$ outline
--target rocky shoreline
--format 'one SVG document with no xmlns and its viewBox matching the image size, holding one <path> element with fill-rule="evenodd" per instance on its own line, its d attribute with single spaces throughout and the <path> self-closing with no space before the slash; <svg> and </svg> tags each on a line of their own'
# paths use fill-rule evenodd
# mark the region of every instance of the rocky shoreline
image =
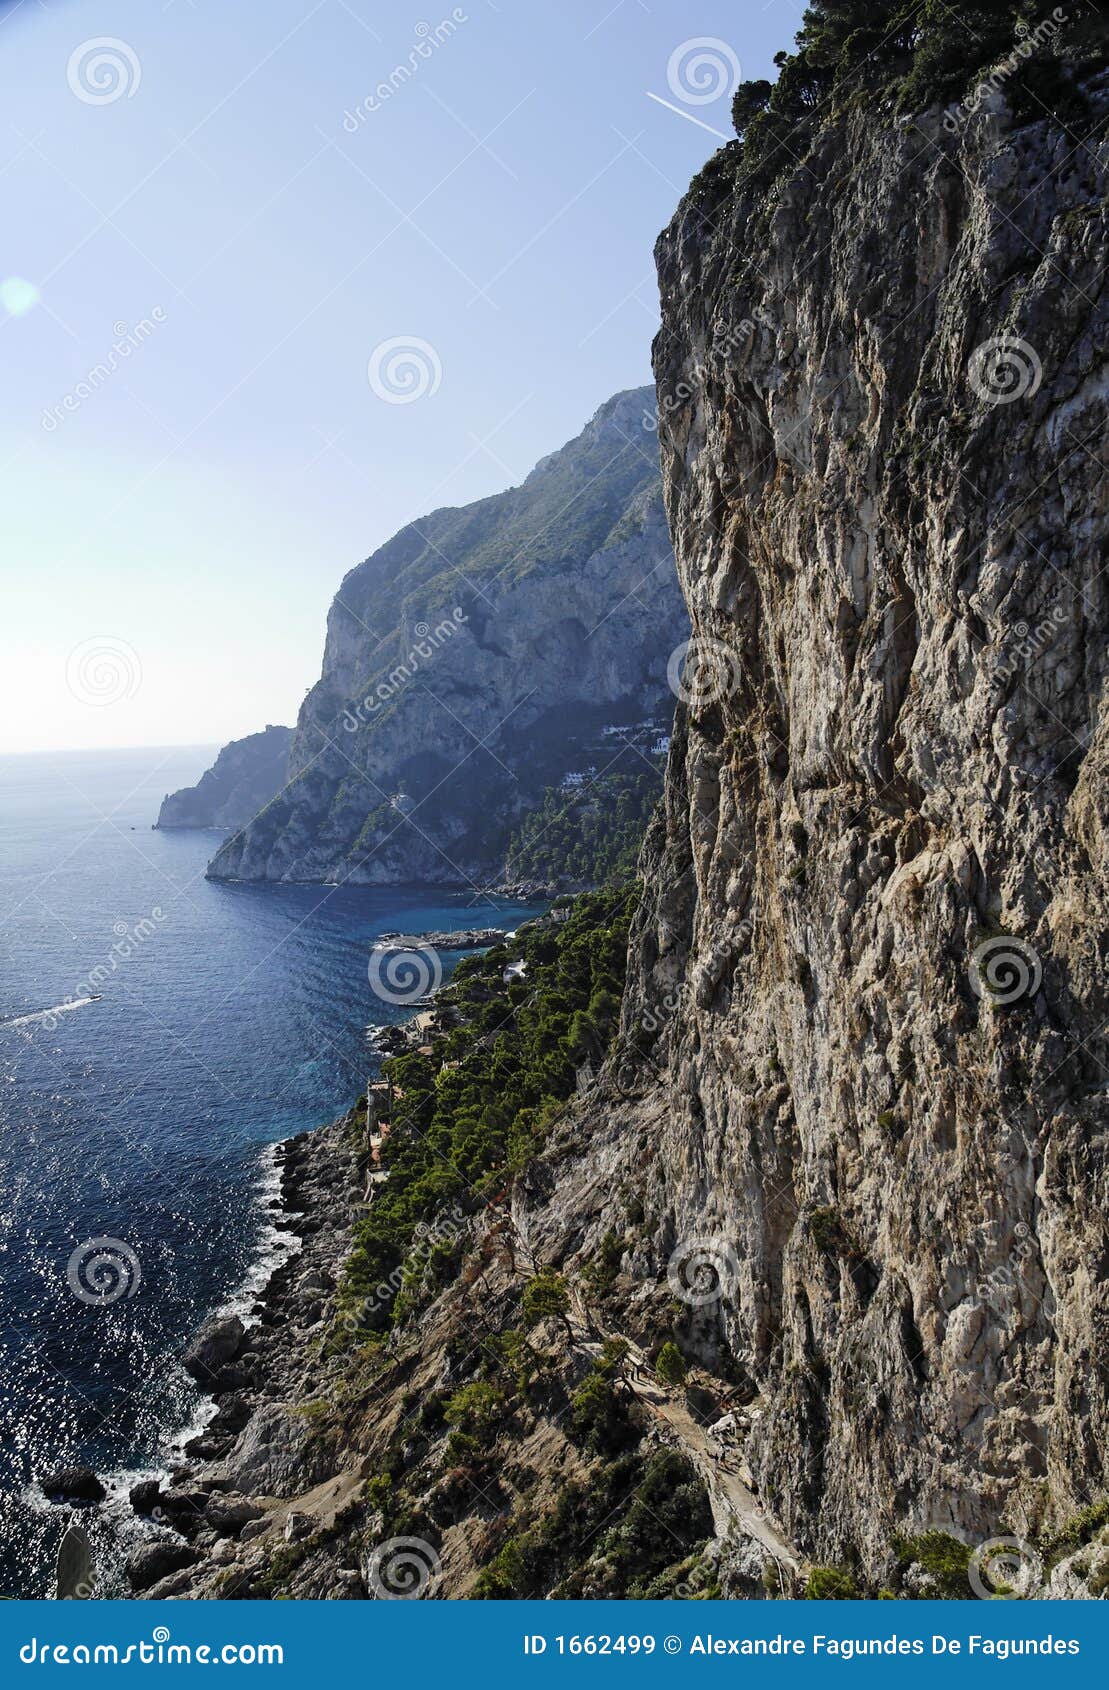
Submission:
<svg viewBox="0 0 1109 1690">
<path fill-rule="evenodd" d="M 131 1592 L 154 1598 L 250 1596 L 258 1571 L 280 1545 L 308 1535 L 328 1522 L 356 1480 L 342 1473 L 332 1479 L 335 1463 L 315 1445 L 310 1405 L 323 1394 L 342 1364 L 322 1356 L 322 1341 L 354 1224 L 364 1204 L 364 1131 L 352 1111 L 330 1126 L 298 1135 L 277 1146 L 281 1224 L 299 1240 L 299 1248 L 274 1269 L 246 1324 L 235 1315 L 211 1317 L 183 1358 L 186 1368 L 217 1405 L 213 1419 L 184 1446 L 185 1460 L 172 1468 L 170 1485 L 149 1479 L 131 1489 L 132 1508 L 158 1528 L 158 1537 L 126 1564 Z M 304 1498 L 318 1484 L 324 1495 Z"/>
</svg>

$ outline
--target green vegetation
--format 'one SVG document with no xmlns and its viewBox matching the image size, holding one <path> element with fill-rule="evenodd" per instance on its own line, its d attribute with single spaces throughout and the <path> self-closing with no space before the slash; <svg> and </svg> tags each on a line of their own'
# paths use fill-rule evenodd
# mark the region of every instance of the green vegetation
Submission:
<svg viewBox="0 0 1109 1690">
<path fill-rule="evenodd" d="M 510 881 L 537 880 L 543 882 L 568 881 L 577 886 L 602 886 L 626 883 L 634 874 L 645 830 L 662 788 L 661 762 L 658 771 L 646 768 L 634 774 L 611 774 L 576 792 L 548 788 L 539 806 L 527 815 L 509 845 L 505 878 Z"/>
<path fill-rule="evenodd" d="M 912 1538 L 896 1538 L 894 1544 L 899 1560 L 899 1570 L 902 1576 L 914 1564 L 929 1576 L 930 1586 L 922 1595 L 955 1600 L 971 1599 L 975 1594 L 969 1581 L 968 1570 L 972 1551 L 970 1547 L 944 1532 L 933 1530 Z"/>
<path fill-rule="evenodd" d="M 447 1446 L 448 1459 L 458 1463 L 472 1462 L 486 1455 L 506 1420 L 506 1401 L 504 1392 L 489 1380 L 476 1380 L 462 1387 L 451 1396 L 444 1408 L 444 1418 L 452 1430 Z"/>
<path fill-rule="evenodd" d="M 526 960 L 526 978 L 503 982 L 509 953 L 502 948 L 462 960 L 442 1001 L 455 1005 L 463 1024 L 441 1041 L 432 1058 L 412 1051 L 382 1065 L 401 1094 L 380 1158 L 390 1178 L 377 1190 L 372 1208 L 356 1228 L 342 1288 L 348 1331 L 364 1336 L 386 1331 L 393 1322 L 399 1284 L 404 1280 L 406 1310 L 415 1304 L 413 1276 L 403 1265 L 412 1254 L 420 1256 L 422 1283 L 434 1289 L 456 1273 L 460 1252 L 446 1247 L 429 1254 L 416 1229 L 437 1222 L 447 1240 L 459 1231 L 459 1221 L 501 1193 L 506 1176 L 538 1151 L 574 1090 L 579 1069 L 603 1060 L 616 1027 L 623 984 L 628 929 L 637 894 L 631 887 L 578 898 L 564 924 L 534 923 L 520 933 L 511 955 Z"/>
<path fill-rule="evenodd" d="M 859 1254 L 858 1248 L 838 1210 L 831 1205 L 813 1210 L 809 1216 L 809 1230 L 818 1249 L 829 1255 L 838 1255 L 850 1258 Z"/>
<path fill-rule="evenodd" d="M 685 1563 L 712 1534 L 712 1518 L 705 1490 L 688 1459 L 675 1451 L 659 1451 L 646 1462 L 631 1454 L 619 1456 L 585 1481 L 566 1484 L 552 1507 L 536 1519 L 520 1522 L 521 1529 L 506 1542 L 478 1580 L 474 1593 L 477 1598 L 598 1597 L 635 1597 L 647 1595 L 653 1583 Z"/>
<path fill-rule="evenodd" d="M 1090 1542 L 1103 1527 L 1109 1526 L 1109 1495 L 1089 1505 L 1072 1517 L 1061 1527 L 1043 1540 L 1041 1547 L 1045 1563 L 1049 1566 Z"/>
<path fill-rule="evenodd" d="M 804 1593 L 804 1600 L 851 1600 L 859 1598 L 860 1592 L 854 1577 L 848 1569 L 832 1566 L 813 1568 L 808 1578 Z"/>
<path fill-rule="evenodd" d="M 523 1319 L 529 1328 L 546 1318 L 554 1318 L 568 1325 L 568 1314 L 570 1303 L 569 1292 L 563 1279 L 555 1272 L 548 1270 L 538 1275 L 524 1288 L 521 1305 Z"/>
<path fill-rule="evenodd" d="M 622 1368 L 626 1347 L 620 1340 L 609 1340 L 604 1346 L 601 1356 L 594 1362 L 583 1383 L 571 1398 L 570 1426 L 574 1435 L 589 1452 L 614 1454 L 637 1441 L 639 1431 L 630 1395 L 623 1381 Z"/>
<path fill-rule="evenodd" d="M 687 1368 L 685 1360 L 677 1346 L 672 1340 L 667 1340 L 662 1346 L 655 1362 L 655 1371 L 664 1382 L 676 1386 L 684 1382 L 687 1374 Z"/>
<path fill-rule="evenodd" d="M 1052 0 L 972 0 L 955 11 L 943 0 L 816 0 L 806 8 L 793 52 L 776 54 L 777 83 L 760 80 L 740 82 L 733 97 L 733 121 L 743 144 L 734 144 L 703 173 L 703 188 L 739 169 L 744 176 L 762 170 L 774 176 L 803 157 L 806 142 L 826 114 L 852 100 L 883 100 L 904 112 L 918 112 L 937 102 L 977 104 L 977 89 L 1000 69 L 999 80 L 1020 118 L 1030 122 L 1053 113 L 1067 122 L 1083 109 L 1075 78 L 1101 62 L 1104 26 L 1095 7 L 1057 23 Z"/>
</svg>

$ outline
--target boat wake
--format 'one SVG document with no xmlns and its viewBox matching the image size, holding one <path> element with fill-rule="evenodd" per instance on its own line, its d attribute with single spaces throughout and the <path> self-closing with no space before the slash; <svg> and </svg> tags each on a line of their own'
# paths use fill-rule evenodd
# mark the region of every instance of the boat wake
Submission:
<svg viewBox="0 0 1109 1690">
<path fill-rule="evenodd" d="M 57 1017 L 101 1000 L 99 994 L 69 1000 L 56 1006 L 16 1017 L 0 1020 L 0 1029 L 21 1027 L 56 1020 Z"/>
</svg>

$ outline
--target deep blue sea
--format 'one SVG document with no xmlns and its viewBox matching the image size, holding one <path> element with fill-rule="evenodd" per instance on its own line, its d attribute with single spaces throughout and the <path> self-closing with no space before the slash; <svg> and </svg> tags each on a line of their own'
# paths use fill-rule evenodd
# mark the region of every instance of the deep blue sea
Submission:
<svg viewBox="0 0 1109 1690">
<path fill-rule="evenodd" d="M 411 1009 L 382 1002 L 371 989 L 366 962 L 376 934 L 518 922 L 529 909 L 445 892 L 214 884 L 203 877 L 218 834 L 151 830 L 163 794 L 196 781 L 215 748 L 0 757 L 0 1595 L 50 1595 L 55 1550 L 69 1510 L 44 1502 L 35 1477 L 64 1463 L 87 1462 L 111 1485 L 109 1504 L 83 1513 L 104 1590 L 118 1581 L 120 1560 L 146 1529 L 128 1513 L 125 1488 L 140 1474 L 164 1471 L 204 1408 L 177 1360 L 188 1337 L 213 1308 L 248 1304 L 283 1247 L 265 1203 L 274 1186 L 268 1145 L 331 1119 L 355 1100 L 377 1069 L 366 1027 L 407 1018 Z"/>
</svg>

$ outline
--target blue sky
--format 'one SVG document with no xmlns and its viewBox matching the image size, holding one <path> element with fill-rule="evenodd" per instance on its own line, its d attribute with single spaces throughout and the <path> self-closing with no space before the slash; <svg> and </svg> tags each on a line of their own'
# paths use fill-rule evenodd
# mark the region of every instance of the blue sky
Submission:
<svg viewBox="0 0 1109 1690">
<path fill-rule="evenodd" d="M 0 749 L 220 742 L 274 721 L 290 721 L 319 668 L 327 606 L 344 572 L 407 521 L 438 505 L 462 503 L 519 481 L 537 459 L 572 435 L 611 392 L 646 381 L 658 307 L 650 248 L 692 174 L 730 130 L 728 90 L 736 75 L 767 76 L 801 16 L 791 1 L 599 0 L 599 4 L 471 0 L 461 7 L 348 0 L 25 0 L 0 12 L 2 227 L 0 333 L 3 599 L 0 633 Z M 702 85 L 684 43 L 713 40 Z M 392 342 L 416 348 L 396 363 Z"/>
</svg>

